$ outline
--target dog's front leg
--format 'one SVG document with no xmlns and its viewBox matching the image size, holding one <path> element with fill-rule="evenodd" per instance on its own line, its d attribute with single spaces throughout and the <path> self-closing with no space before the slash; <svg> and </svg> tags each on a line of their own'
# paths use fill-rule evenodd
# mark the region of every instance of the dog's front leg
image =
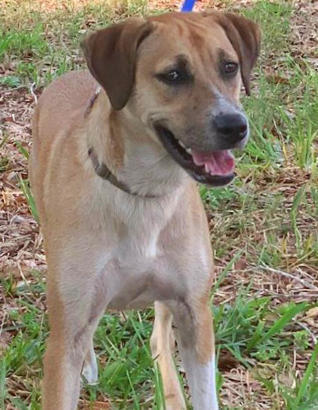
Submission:
<svg viewBox="0 0 318 410">
<path fill-rule="evenodd" d="M 100 314 L 93 318 L 89 316 L 92 306 L 90 303 L 80 303 L 80 296 L 77 302 L 73 303 L 72 314 L 64 312 L 53 319 L 52 317 L 56 312 L 56 304 L 51 302 L 49 305 L 49 312 L 51 327 L 44 362 L 43 403 L 43 410 L 72 410 L 76 409 L 80 388 L 80 376 L 85 357 L 88 361 L 84 370 L 84 376 L 90 382 L 96 381 L 97 377 L 97 366 L 93 361 L 92 340 L 93 334 L 97 325 Z M 61 301 L 55 296 L 57 304 Z"/>
<path fill-rule="evenodd" d="M 43 403 L 43 410 L 76 410 L 80 389 L 80 375 L 84 364 L 83 373 L 88 382 L 96 382 L 97 376 L 97 368 L 93 351 L 92 338 L 100 317 L 103 313 L 108 301 L 107 297 L 108 293 L 101 282 L 97 278 L 97 274 L 89 273 L 93 269 L 87 265 L 91 262 L 88 257 L 86 263 L 82 259 L 76 268 L 66 270 L 61 273 L 50 271 L 48 278 L 48 300 L 50 331 L 44 362 Z M 72 266 L 71 262 L 65 265 Z"/>
<path fill-rule="evenodd" d="M 193 301 L 186 303 L 176 303 L 171 305 L 178 331 L 178 345 L 182 360 L 186 373 L 192 398 L 192 402 L 194 410 L 218 410 L 218 404 L 216 388 L 216 375 L 214 337 L 213 331 L 212 316 L 206 297 L 200 301 Z"/>
</svg>

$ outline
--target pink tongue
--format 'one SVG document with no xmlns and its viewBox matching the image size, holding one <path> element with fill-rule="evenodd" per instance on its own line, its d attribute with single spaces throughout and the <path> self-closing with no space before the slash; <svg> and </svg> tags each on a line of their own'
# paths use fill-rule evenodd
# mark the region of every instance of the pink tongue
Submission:
<svg viewBox="0 0 318 410">
<path fill-rule="evenodd" d="M 198 152 L 192 151 L 193 160 L 195 164 L 200 166 L 205 165 L 205 171 L 213 175 L 225 176 L 233 173 L 234 171 L 235 163 L 234 158 L 232 154 L 229 150 L 224 150 L 220 151 L 216 151 L 207 153 L 205 152 Z"/>
</svg>

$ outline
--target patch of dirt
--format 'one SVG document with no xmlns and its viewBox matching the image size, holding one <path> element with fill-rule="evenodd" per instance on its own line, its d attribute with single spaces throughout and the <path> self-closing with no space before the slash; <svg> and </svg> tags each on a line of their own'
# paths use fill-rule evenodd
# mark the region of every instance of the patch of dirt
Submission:
<svg viewBox="0 0 318 410">
<path fill-rule="evenodd" d="M 30 214 L 27 202 L 20 188 L 20 179 L 27 179 L 27 160 L 23 154 L 23 149 L 29 152 L 31 145 L 31 127 L 30 123 L 35 101 L 33 95 L 26 88 L 10 89 L 0 85 L 0 133 L 1 141 L 6 141 L 1 149 L 0 163 L 4 169 L 0 174 L 0 245 L 0 271 L 3 275 L 9 273 L 21 278 L 21 271 L 27 272 L 33 269 L 42 269 L 45 265 L 38 225 Z"/>
<path fill-rule="evenodd" d="M 293 57 L 299 57 L 303 58 L 314 67 L 314 69 L 318 70 L 318 2 L 315 0 L 298 0 L 294 3 L 294 7 L 291 27 L 292 31 L 290 39 L 291 39 L 291 48 Z"/>
</svg>

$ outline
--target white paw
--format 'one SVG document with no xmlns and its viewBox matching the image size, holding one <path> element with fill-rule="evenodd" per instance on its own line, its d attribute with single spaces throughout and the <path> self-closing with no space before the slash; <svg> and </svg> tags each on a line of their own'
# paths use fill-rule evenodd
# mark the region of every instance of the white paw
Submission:
<svg viewBox="0 0 318 410">
<path fill-rule="evenodd" d="M 94 385 L 98 384 L 98 369 L 97 362 L 95 354 L 93 350 L 91 350 L 88 354 L 84 362 L 83 368 L 82 371 L 82 375 L 85 379 L 88 385 Z"/>
</svg>

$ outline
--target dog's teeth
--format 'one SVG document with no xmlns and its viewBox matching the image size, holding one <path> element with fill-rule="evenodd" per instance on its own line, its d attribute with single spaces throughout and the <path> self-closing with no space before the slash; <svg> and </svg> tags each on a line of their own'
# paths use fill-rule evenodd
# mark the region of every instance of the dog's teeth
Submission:
<svg viewBox="0 0 318 410">
<path fill-rule="evenodd" d="M 209 173 L 209 169 L 207 164 L 205 164 L 205 172 L 208 173 Z"/>
<path fill-rule="evenodd" d="M 191 148 L 186 148 L 186 152 L 189 154 L 191 154 Z"/>
<path fill-rule="evenodd" d="M 178 140 L 179 146 L 180 144 L 182 148 L 183 147 L 185 150 L 186 148 L 182 141 Z"/>
</svg>

